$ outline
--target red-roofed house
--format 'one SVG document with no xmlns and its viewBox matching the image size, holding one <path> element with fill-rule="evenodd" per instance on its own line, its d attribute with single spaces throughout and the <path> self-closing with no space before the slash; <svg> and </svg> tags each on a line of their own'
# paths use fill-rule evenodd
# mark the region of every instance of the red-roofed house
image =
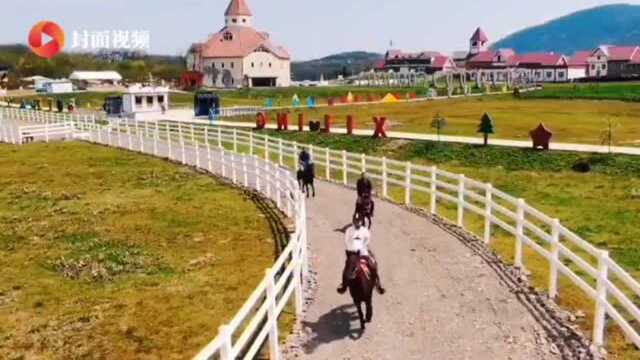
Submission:
<svg viewBox="0 0 640 360">
<path fill-rule="evenodd" d="M 591 55 L 587 60 L 588 64 L 587 77 L 601 78 L 603 77 L 617 79 L 633 77 L 638 76 L 640 68 L 634 63 L 640 55 L 640 47 L 636 46 L 618 46 L 602 45 L 592 51 Z"/>
<path fill-rule="evenodd" d="M 568 58 L 569 74 L 569 80 L 579 79 L 587 77 L 587 71 L 589 66 L 588 59 L 591 55 L 592 51 L 578 51 L 570 58 Z"/>
<path fill-rule="evenodd" d="M 487 50 L 489 41 L 489 39 L 485 32 L 479 27 L 478 27 L 470 39 L 470 48 L 469 55 L 471 56 Z"/>
<path fill-rule="evenodd" d="M 203 73 L 203 85 L 215 87 L 262 87 L 289 86 L 291 78 L 290 61 L 290 56 L 286 49 L 272 42 L 268 33 L 256 31 L 252 26 L 252 14 L 245 0 L 231 0 L 225 13 L 225 26 L 218 32 L 210 36 L 205 42 L 193 44 L 187 54 L 187 70 Z"/>
<path fill-rule="evenodd" d="M 406 74 L 411 72 L 431 74 L 438 72 L 453 70 L 456 66 L 454 62 L 450 57 L 434 51 L 426 51 L 415 53 L 408 53 L 397 50 L 389 50 L 385 56 L 384 70 L 397 72 L 401 74 Z"/>
<path fill-rule="evenodd" d="M 506 72 L 516 67 L 516 55 L 514 51 L 510 49 L 502 49 L 495 51 L 481 51 L 466 61 L 465 68 L 470 74 L 471 80 L 476 80 L 478 76 L 484 81 L 499 82 L 506 81 Z"/>
</svg>

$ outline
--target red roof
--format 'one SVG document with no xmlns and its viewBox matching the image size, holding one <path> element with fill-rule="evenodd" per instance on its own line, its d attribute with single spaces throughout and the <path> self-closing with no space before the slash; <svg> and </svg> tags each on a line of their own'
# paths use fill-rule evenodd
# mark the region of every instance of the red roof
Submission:
<svg viewBox="0 0 640 360">
<path fill-rule="evenodd" d="M 571 67 L 583 67 L 588 66 L 588 62 L 587 61 L 588 59 L 591 55 L 593 51 L 579 51 L 574 54 L 574 56 L 568 59 L 568 65 Z"/>
<path fill-rule="evenodd" d="M 232 0 L 226 9 L 225 16 L 253 16 L 245 0 Z"/>
<path fill-rule="evenodd" d="M 282 47 L 271 42 L 267 33 L 258 32 L 254 29 L 250 27 L 233 25 L 224 28 L 206 41 L 200 48 L 200 56 L 207 58 L 228 58 L 245 57 L 259 48 L 261 48 L 273 54 L 280 59 L 290 59 L 289 53 Z"/>
<path fill-rule="evenodd" d="M 450 60 L 451 59 L 447 56 L 446 56 L 439 55 L 434 57 L 433 62 L 431 65 L 432 67 L 437 68 L 444 68 Z"/>
<path fill-rule="evenodd" d="M 633 55 L 633 56 L 630 62 L 630 64 L 640 64 L 640 50 Z"/>
<path fill-rule="evenodd" d="M 528 53 L 530 54 L 521 55 L 517 57 L 517 63 L 520 65 L 525 65 L 548 66 L 560 66 L 566 64 L 566 60 L 563 55 L 556 54 L 552 53 Z"/>
<path fill-rule="evenodd" d="M 471 41 L 480 42 L 488 42 L 489 40 L 487 36 L 483 30 L 479 27 L 478 27 L 474 33 L 471 38 Z"/>
<path fill-rule="evenodd" d="M 609 61 L 630 61 L 639 50 L 638 46 L 611 46 L 605 45 L 597 48 L 601 50 L 607 55 Z"/>
<path fill-rule="evenodd" d="M 516 57 L 515 52 L 510 49 L 501 49 L 497 51 L 484 51 L 480 52 L 469 60 L 466 64 L 489 63 L 494 63 L 498 56 L 500 56 L 504 62 L 511 65 Z"/>
</svg>

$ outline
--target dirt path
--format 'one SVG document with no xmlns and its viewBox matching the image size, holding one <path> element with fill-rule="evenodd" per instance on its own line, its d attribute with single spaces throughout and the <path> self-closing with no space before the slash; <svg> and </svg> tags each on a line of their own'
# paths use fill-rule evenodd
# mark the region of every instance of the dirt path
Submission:
<svg viewBox="0 0 640 360">
<path fill-rule="evenodd" d="M 309 225 L 313 269 L 317 272 L 317 287 L 314 301 L 309 308 L 303 322 L 306 334 L 303 339 L 299 339 L 302 358 L 309 359 L 553 359 L 561 358 L 548 341 L 543 328 L 503 283 L 499 275 L 477 254 L 459 240 L 424 218 L 391 204 L 378 201 L 373 232 L 372 248 L 380 262 L 383 283 L 389 292 L 385 295 L 374 295 L 374 318 L 364 334 L 360 334 L 357 314 L 349 296 L 336 294 L 344 258 L 343 233 L 337 231 L 349 222 L 355 195 L 352 191 L 336 185 L 320 183 L 318 198 L 308 201 Z"/>
</svg>

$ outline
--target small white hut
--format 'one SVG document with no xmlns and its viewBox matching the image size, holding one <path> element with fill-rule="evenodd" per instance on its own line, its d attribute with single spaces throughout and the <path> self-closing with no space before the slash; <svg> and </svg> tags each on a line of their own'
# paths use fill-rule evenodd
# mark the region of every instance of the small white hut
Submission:
<svg viewBox="0 0 640 360">
<path fill-rule="evenodd" d="M 135 85 L 128 88 L 123 95 L 123 112 L 126 117 L 132 118 L 138 120 L 159 120 L 165 112 L 169 109 L 169 91 L 168 87 L 144 87 L 139 85 Z"/>
</svg>

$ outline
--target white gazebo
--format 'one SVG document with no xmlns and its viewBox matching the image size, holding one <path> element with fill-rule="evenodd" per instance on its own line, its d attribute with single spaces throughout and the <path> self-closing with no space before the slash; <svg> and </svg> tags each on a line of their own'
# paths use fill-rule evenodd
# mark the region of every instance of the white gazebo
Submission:
<svg viewBox="0 0 640 360">
<path fill-rule="evenodd" d="M 123 95 L 123 115 L 137 120 L 159 120 L 169 108 L 169 87 L 144 87 L 139 85 L 135 85 L 128 88 Z"/>
</svg>

